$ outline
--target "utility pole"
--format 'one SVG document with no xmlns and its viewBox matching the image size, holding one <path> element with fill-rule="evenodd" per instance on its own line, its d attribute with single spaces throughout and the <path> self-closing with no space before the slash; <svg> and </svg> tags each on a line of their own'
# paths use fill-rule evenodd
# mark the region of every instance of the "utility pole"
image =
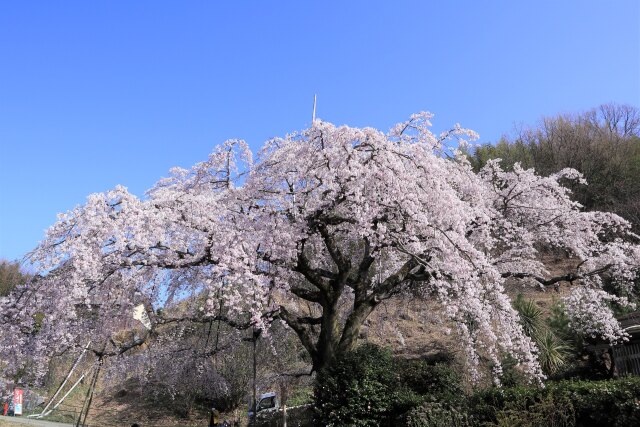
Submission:
<svg viewBox="0 0 640 427">
<path fill-rule="evenodd" d="M 256 329 L 254 326 L 252 336 L 253 340 L 252 345 L 253 343 L 253 425 L 255 426 L 256 422 L 257 412 L 257 350 L 256 352 L 257 340 Z"/>
<path fill-rule="evenodd" d="M 252 411 L 252 416 L 249 421 L 251 426 L 256 426 L 257 414 L 258 407 L 257 396 L 257 343 L 262 331 L 254 326 L 253 325 L 252 332 L 252 336 L 250 340 L 252 342 L 253 352 L 252 369 L 253 367 L 253 388 L 252 392 L 253 396 Z"/>
</svg>

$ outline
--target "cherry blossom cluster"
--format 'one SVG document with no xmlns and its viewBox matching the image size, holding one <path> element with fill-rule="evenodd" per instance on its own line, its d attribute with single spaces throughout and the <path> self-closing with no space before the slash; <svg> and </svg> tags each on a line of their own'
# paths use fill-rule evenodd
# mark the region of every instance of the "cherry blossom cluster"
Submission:
<svg viewBox="0 0 640 427">
<path fill-rule="evenodd" d="M 626 298 L 613 295 L 602 290 L 582 286 L 574 288 L 569 296 L 563 299 L 570 321 L 570 327 L 584 336 L 593 339 L 603 339 L 613 344 L 622 342 L 628 340 L 629 336 L 621 327 L 619 323 L 614 316 L 611 307 L 612 303 L 622 307 L 634 308 L 634 305 L 630 303 Z"/>
</svg>

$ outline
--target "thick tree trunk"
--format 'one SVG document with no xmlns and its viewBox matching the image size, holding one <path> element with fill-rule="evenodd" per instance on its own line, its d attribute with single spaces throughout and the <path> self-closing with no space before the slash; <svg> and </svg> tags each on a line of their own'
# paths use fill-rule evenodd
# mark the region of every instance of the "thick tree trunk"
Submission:
<svg viewBox="0 0 640 427">
<path fill-rule="evenodd" d="M 361 328 L 365 321 L 374 309 L 376 305 L 373 301 L 365 301 L 360 304 L 355 306 L 353 311 L 347 319 L 342 334 L 338 347 L 338 352 L 341 354 L 345 353 L 353 349 L 355 345 L 360 332 Z"/>
<path fill-rule="evenodd" d="M 375 284 L 370 280 L 372 267 L 376 258 L 371 255 L 369 241 L 364 239 L 362 245 L 363 254 L 358 263 L 354 262 L 352 255 L 344 252 L 336 242 L 340 239 L 332 236 L 327 224 L 318 224 L 318 232 L 324 241 L 327 253 L 334 263 L 334 268 L 330 269 L 315 267 L 305 253 L 303 243 L 300 247 L 296 269 L 306 280 L 309 286 L 300 286 L 292 287 L 292 293 L 305 301 L 318 304 L 322 307 L 321 317 L 313 318 L 293 315 L 284 308 L 281 309 L 281 318 L 295 331 L 304 347 L 312 357 L 313 371 L 319 371 L 335 361 L 338 357 L 354 348 L 363 323 L 380 302 L 396 294 L 400 285 L 417 265 L 415 258 L 409 258 L 396 272 Z M 346 287 L 352 288 L 354 297 L 352 309 L 342 326 L 338 305 Z M 316 325 L 320 326 L 319 335 L 314 339 Z"/>
<path fill-rule="evenodd" d="M 320 333 L 317 340 L 316 345 L 315 357 L 313 359 L 313 370 L 317 371 L 322 369 L 335 360 L 339 329 L 338 316 L 337 308 L 335 303 L 331 302 L 330 304 L 326 304 L 323 310 L 322 319 L 320 326 Z"/>
<path fill-rule="evenodd" d="M 355 304 L 353 310 L 347 319 L 345 325 L 341 327 L 337 310 L 336 303 L 323 312 L 323 317 L 320 335 L 316 345 L 316 353 L 314 358 L 312 354 L 313 366 L 313 370 L 316 372 L 328 366 L 336 360 L 342 355 L 350 351 L 354 348 L 362 326 L 377 304 L 368 300 Z"/>
</svg>

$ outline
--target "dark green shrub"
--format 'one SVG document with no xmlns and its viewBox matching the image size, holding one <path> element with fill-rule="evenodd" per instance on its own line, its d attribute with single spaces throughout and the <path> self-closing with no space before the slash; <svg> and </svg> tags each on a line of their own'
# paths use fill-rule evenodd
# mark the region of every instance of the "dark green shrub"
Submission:
<svg viewBox="0 0 640 427">
<path fill-rule="evenodd" d="M 316 424 L 330 426 L 350 425 L 355 426 L 371 426 L 380 425 L 381 420 L 389 420 L 393 409 L 398 379 L 394 371 L 393 359 L 390 352 L 370 344 L 365 344 L 347 354 L 330 366 L 318 373 L 314 393 L 317 410 Z"/>
<path fill-rule="evenodd" d="M 447 401 L 457 400 L 464 394 L 460 372 L 455 370 L 449 365 L 445 363 L 428 364 L 426 361 L 410 361 L 404 360 L 397 363 L 402 384 L 418 395 L 430 397 L 432 399 Z"/>
<path fill-rule="evenodd" d="M 541 390 L 533 387 L 516 386 L 505 388 L 494 388 L 478 391 L 471 396 L 469 400 L 469 411 L 478 425 L 497 425 L 498 413 L 510 405 L 516 405 L 522 409 L 527 410 L 528 407 L 534 404 Z"/>
<path fill-rule="evenodd" d="M 514 387 L 525 384 L 527 383 L 528 379 L 521 369 L 518 368 L 519 362 L 515 358 L 510 355 L 506 355 L 502 360 L 502 368 L 503 372 L 500 380 L 502 387 Z"/>
<path fill-rule="evenodd" d="M 600 425 L 624 427 L 640 425 L 640 377 L 627 377 L 621 379 L 597 381 L 563 381 L 549 386 L 549 393 L 558 396 L 567 396 L 571 401 L 575 409 L 577 426 L 591 426 Z"/>
<path fill-rule="evenodd" d="M 414 361 L 394 358 L 390 352 L 372 344 L 364 344 L 346 355 L 322 372 L 318 373 L 314 393 L 317 410 L 316 422 L 321 425 L 344 425 L 363 426 L 396 425 L 406 418 L 405 414 L 418 407 L 425 401 L 454 403 L 464 397 L 460 374 L 444 362 L 432 364 L 420 360 Z"/>
<path fill-rule="evenodd" d="M 406 423 L 407 427 L 440 427 L 444 426 L 451 427 L 466 427 L 471 426 L 468 415 L 463 411 L 455 407 L 439 402 L 426 402 L 415 408 L 408 413 Z"/>
<path fill-rule="evenodd" d="M 587 427 L 592 426 L 625 426 L 640 425 L 640 378 L 628 377 L 623 379 L 594 381 L 568 381 L 550 382 L 543 388 L 521 386 L 501 389 L 495 388 L 478 392 L 470 398 L 469 413 L 473 414 L 474 422 L 479 425 L 540 426 L 547 425 Z"/>
<path fill-rule="evenodd" d="M 315 420 L 318 425 L 337 426 L 373 426 L 406 425 L 412 427 L 447 426 L 573 427 L 607 426 L 618 427 L 640 425 L 640 377 L 595 381 L 550 381 L 543 387 L 518 385 L 513 387 L 493 388 L 479 391 L 470 396 L 465 395 L 458 373 L 445 363 L 432 365 L 422 361 L 408 361 L 393 358 L 390 352 L 371 344 L 366 344 L 348 354 L 318 375 L 314 391 L 317 411 Z"/>
<path fill-rule="evenodd" d="M 507 402 L 505 409 L 501 410 L 496 414 L 498 426 L 511 427 L 575 427 L 575 410 L 569 399 L 565 395 L 555 399 L 553 395 L 546 395 L 540 401 L 536 401 L 528 406 L 519 406 L 526 402 Z"/>
<path fill-rule="evenodd" d="M 402 371 L 399 367 L 399 362 L 393 358 L 391 352 L 371 344 L 364 344 L 340 359 L 317 375 L 314 394 L 317 411 L 315 424 L 327 426 L 369 426 L 392 425 L 399 416 L 422 403 L 423 398 L 408 387 L 403 385 Z"/>
</svg>

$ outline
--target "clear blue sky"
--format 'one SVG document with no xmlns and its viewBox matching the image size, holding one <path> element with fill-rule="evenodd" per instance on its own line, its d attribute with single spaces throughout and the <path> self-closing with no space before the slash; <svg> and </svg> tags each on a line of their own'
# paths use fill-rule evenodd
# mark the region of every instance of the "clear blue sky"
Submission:
<svg viewBox="0 0 640 427">
<path fill-rule="evenodd" d="M 385 128 L 415 112 L 428 109 L 436 114 L 434 124 L 441 129 L 458 122 L 479 132 L 483 141 L 494 141 L 517 124 L 534 124 L 543 115 L 581 111 L 609 101 L 640 106 L 640 4 L 637 0 L 595 1 L 339 1 L 252 1 L 115 2 L 3 1 L 0 5 L 0 258 L 17 259 L 37 244 L 57 214 L 83 202 L 88 194 L 123 184 L 139 196 L 174 165 L 186 167 L 206 158 L 214 145 L 232 137 L 243 138 L 256 148 L 267 138 L 308 126 L 314 93 L 318 94 L 318 117 L 335 123 Z"/>
</svg>

